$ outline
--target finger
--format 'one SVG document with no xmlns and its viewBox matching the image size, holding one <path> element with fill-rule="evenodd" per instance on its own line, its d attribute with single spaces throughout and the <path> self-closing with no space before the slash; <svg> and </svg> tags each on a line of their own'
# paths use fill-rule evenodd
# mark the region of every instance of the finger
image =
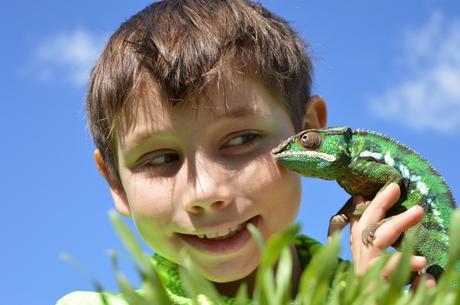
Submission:
<svg viewBox="0 0 460 305">
<path fill-rule="evenodd" d="M 390 246 L 397 241 L 401 234 L 419 222 L 423 216 L 424 212 L 423 207 L 417 205 L 400 214 L 394 216 L 382 225 L 376 230 L 374 235 L 373 246 L 379 249 L 385 249 Z"/>
<path fill-rule="evenodd" d="M 401 258 L 401 253 L 397 252 L 397 253 L 393 254 L 389 261 L 388 262 L 385 266 L 382 271 L 382 274 L 383 278 L 387 279 L 390 275 L 396 268 Z M 409 263 L 410 267 L 410 271 L 415 272 L 417 272 L 421 270 L 427 265 L 427 261 L 425 257 L 421 256 L 412 256 Z"/>
<path fill-rule="evenodd" d="M 390 258 L 382 270 L 381 274 L 384 279 L 388 279 L 391 274 L 396 268 L 401 258 L 401 252 L 397 252 L 392 254 Z M 427 263 L 428 263 L 425 257 L 421 256 L 412 256 L 409 262 L 410 267 L 410 271 L 417 272 L 421 270 L 426 267 Z M 380 257 L 381 256 L 370 259 L 368 267 L 369 268 L 379 261 Z"/>
<path fill-rule="evenodd" d="M 400 196 L 400 190 L 399 185 L 395 183 L 391 183 L 381 191 L 375 197 L 365 211 L 360 220 L 360 224 L 363 225 L 363 228 L 368 226 L 370 224 L 375 223 L 379 221 L 385 217 L 386 213 L 398 200 Z"/>
<path fill-rule="evenodd" d="M 400 194 L 400 188 L 396 183 L 392 183 L 378 193 L 369 205 L 359 220 L 353 218 L 351 225 L 350 243 L 353 248 L 354 252 L 358 251 L 362 243 L 362 231 L 366 229 L 369 225 L 374 224 L 384 218 L 387 211 L 399 198 Z M 364 197 L 357 195 L 353 197 L 355 205 L 364 203 Z"/>
</svg>

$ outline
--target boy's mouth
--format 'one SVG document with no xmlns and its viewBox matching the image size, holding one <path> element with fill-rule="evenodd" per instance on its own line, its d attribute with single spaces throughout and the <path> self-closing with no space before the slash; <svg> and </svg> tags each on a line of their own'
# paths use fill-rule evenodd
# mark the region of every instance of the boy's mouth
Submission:
<svg viewBox="0 0 460 305">
<path fill-rule="evenodd" d="M 215 253 L 220 253 L 232 250 L 233 251 L 244 244 L 248 240 L 251 238 L 251 234 L 247 229 L 247 224 L 252 223 L 256 228 L 260 216 L 256 216 L 238 225 L 219 232 L 213 232 L 197 234 L 185 234 L 177 233 L 181 238 L 189 244 L 197 248 L 203 249 Z"/>
</svg>

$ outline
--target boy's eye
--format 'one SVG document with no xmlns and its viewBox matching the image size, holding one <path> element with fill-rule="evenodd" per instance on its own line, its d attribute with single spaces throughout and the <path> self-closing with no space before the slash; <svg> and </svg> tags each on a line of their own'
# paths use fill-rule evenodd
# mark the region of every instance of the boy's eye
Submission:
<svg viewBox="0 0 460 305">
<path fill-rule="evenodd" d="M 177 155 L 169 153 L 170 154 L 165 154 L 155 158 L 150 161 L 151 164 L 154 165 L 160 165 L 176 161 L 179 159 Z"/>
<path fill-rule="evenodd" d="M 220 147 L 226 149 L 224 148 L 238 147 L 251 145 L 256 143 L 260 136 L 258 133 L 253 132 L 249 132 L 249 133 L 240 134 L 231 138 Z"/>
<path fill-rule="evenodd" d="M 177 153 L 169 152 L 165 152 L 163 153 L 155 153 L 150 156 L 148 155 L 140 162 L 139 166 L 143 168 L 144 167 L 159 167 L 166 164 L 177 161 L 179 160 L 179 156 Z"/>
</svg>

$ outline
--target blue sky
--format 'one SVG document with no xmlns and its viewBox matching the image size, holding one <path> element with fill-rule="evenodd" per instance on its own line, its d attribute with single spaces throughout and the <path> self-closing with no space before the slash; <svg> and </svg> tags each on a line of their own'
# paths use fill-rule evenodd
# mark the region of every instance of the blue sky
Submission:
<svg viewBox="0 0 460 305">
<path fill-rule="evenodd" d="M 83 102 L 87 76 L 108 36 L 125 20 L 149 3 L 145 1 L 67 1 L 46 0 L 23 2 L 1 2 L 0 30 L 3 41 L 0 50 L 2 91 L 0 125 L 2 133 L 0 155 L 2 173 L 0 183 L 3 212 L 0 227 L 0 259 L 2 303 L 10 305 L 38 305 L 53 304 L 61 296 L 73 290 L 92 290 L 91 283 L 80 271 L 59 259 L 58 255 L 62 250 L 76 257 L 108 290 L 116 290 L 107 250 L 114 249 L 120 253 L 123 270 L 136 282 L 130 259 L 112 230 L 106 212 L 113 206 L 106 184 L 96 171 L 92 157 L 94 146 L 86 128 Z M 456 1 L 413 0 L 409 1 L 303 1 L 299 0 L 279 1 L 260 1 L 276 13 L 288 20 L 309 44 L 315 63 L 314 93 L 322 95 L 329 104 L 329 124 L 376 130 L 393 137 L 413 148 L 427 158 L 449 183 L 456 199 L 460 194 L 459 161 L 460 133 L 460 3 Z M 304 179 L 303 205 L 299 216 L 304 232 L 324 242 L 328 219 L 348 197 L 335 183 Z"/>
</svg>

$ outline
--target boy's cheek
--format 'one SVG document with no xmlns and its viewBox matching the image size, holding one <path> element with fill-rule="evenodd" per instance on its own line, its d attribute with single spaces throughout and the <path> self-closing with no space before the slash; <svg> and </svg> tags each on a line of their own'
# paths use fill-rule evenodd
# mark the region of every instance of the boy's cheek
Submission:
<svg viewBox="0 0 460 305">
<path fill-rule="evenodd" d="M 253 165 L 246 169 L 243 176 L 242 187 L 246 186 L 246 188 L 250 185 L 254 194 L 264 195 L 265 194 L 276 194 L 276 196 L 287 196 L 293 200 L 300 198 L 301 179 L 299 175 L 287 170 L 283 167 L 279 166 L 273 158 L 270 156 L 253 162 Z"/>
<path fill-rule="evenodd" d="M 158 223 L 154 223 L 151 219 L 143 218 L 138 218 L 135 223 L 138 230 L 142 238 L 150 248 L 164 256 L 176 262 L 175 256 L 178 252 L 181 247 L 182 246 L 177 238 L 173 235 L 172 231 L 165 230 L 165 227 Z"/>
<path fill-rule="evenodd" d="M 133 218 L 138 219 L 167 219 L 170 215 L 173 204 L 172 201 L 172 189 L 168 185 L 149 182 L 149 181 L 132 175 L 125 185 L 126 194 L 131 213 Z"/>
<path fill-rule="evenodd" d="M 168 219 L 173 215 L 172 210 L 173 204 L 168 202 L 170 200 L 162 199 L 157 196 L 151 198 L 147 198 L 139 201 L 131 200 L 131 212 L 133 217 L 137 220 L 159 222 L 164 219 Z"/>
</svg>

